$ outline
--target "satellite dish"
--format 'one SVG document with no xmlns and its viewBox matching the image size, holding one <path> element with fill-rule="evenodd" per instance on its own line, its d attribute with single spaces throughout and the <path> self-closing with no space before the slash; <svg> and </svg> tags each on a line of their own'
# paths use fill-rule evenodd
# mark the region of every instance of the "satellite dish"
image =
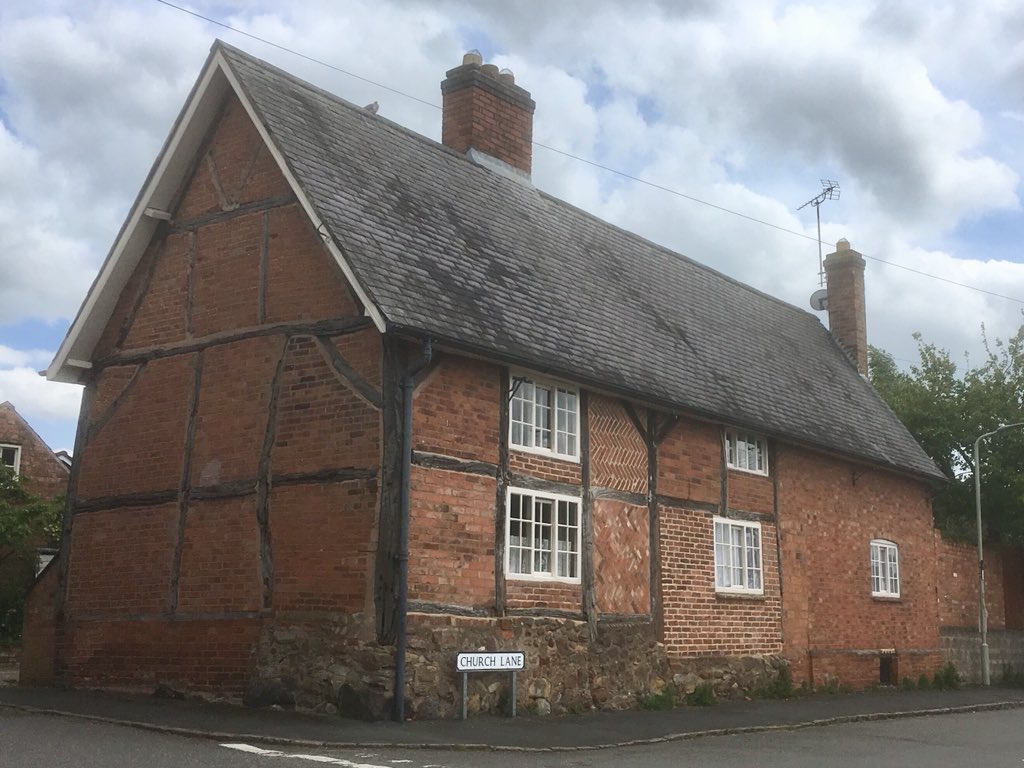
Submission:
<svg viewBox="0 0 1024 768">
<path fill-rule="evenodd" d="M 827 308 L 828 300 L 828 296 L 827 289 L 822 288 L 815 291 L 810 297 L 809 301 L 811 308 L 817 311 L 822 311 Z"/>
</svg>

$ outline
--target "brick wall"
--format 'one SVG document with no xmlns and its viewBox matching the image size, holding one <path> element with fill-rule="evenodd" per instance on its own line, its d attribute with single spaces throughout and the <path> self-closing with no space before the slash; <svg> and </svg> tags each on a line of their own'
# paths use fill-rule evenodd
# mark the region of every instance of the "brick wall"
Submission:
<svg viewBox="0 0 1024 768">
<path fill-rule="evenodd" d="M 825 674 L 837 674 L 842 682 L 856 686 L 879 682 L 879 650 L 896 649 L 899 665 L 938 663 L 938 612 L 936 602 L 937 570 L 929 491 L 923 483 L 791 447 L 777 449 L 774 471 L 777 475 L 782 562 L 785 585 L 783 604 L 785 652 L 794 665 L 794 678 L 821 683 Z M 871 592 L 870 540 L 878 538 L 894 542 L 899 546 L 900 595 L 898 599 L 873 598 Z"/>
<path fill-rule="evenodd" d="M 70 539 L 63 631 L 57 668 L 67 683 L 146 688 L 162 681 L 237 696 L 254 673 L 262 619 L 277 610 L 364 611 L 370 605 L 373 528 L 377 507 L 380 430 L 381 343 L 375 330 L 314 330 L 312 322 L 355 323 L 363 313 L 338 268 L 307 221 L 239 103 L 231 97 L 170 222 L 162 226 L 120 298 L 95 354 L 94 396 L 89 414 Z M 258 204 L 258 212 L 237 209 L 248 203 Z"/>
<path fill-rule="evenodd" d="M 662 506 L 659 510 L 661 526 L 661 589 L 664 608 L 664 642 L 669 656 L 728 655 L 760 655 L 778 653 L 781 649 L 780 594 L 775 525 L 767 522 L 761 523 L 763 595 L 733 595 L 717 592 L 715 587 L 713 515 L 709 512 Z"/>
<path fill-rule="evenodd" d="M 699 502 L 718 504 L 721 499 L 721 458 L 722 432 L 719 426 L 682 418 L 658 447 L 658 477 L 657 486 L 659 494 Z"/>
<path fill-rule="evenodd" d="M 593 565 L 597 608 L 601 613 L 622 614 L 646 614 L 650 612 L 650 537 L 649 512 L 648 507 L 605 499 L 596 499 L 593 505 L 594 548 Z"/>
<path fill-rule="evenodd" d="M 603 487 L 642 494 L 647 492 L 647 450 L 642 437 L 630 420 L 622 403 L 616 400 L 598 395 L 592 395 L 589 399 L 589 411 L 591 446 L 591 484 L 595 487 Z"/>
</svg>

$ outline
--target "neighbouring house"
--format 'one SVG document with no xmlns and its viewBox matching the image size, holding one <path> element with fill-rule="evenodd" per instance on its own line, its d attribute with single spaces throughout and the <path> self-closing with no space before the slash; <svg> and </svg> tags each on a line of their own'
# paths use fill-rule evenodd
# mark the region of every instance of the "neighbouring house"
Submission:
<svg viewBox="0 0 1024 768">
<path fill-rule="evenodd" d="M 67 488 L 69 469 L 19 413 L 10 401 L 0 402 L 0 463 L 10 468 L 30 494 L 46 501 L 54 500 L 64 495 Z M 41 533 L 32 545 L 35 549 L 29 552 L 0 548 L 0 635 L 12 629 L 16 632 L 20 621 L 20 605 L 36 574 L 48 564 L 54 553 L 53 543 Z"/>
<path fill-rule="evenodd" d="M 530 182 L 533 99 L 513 78 L 471 54 L 443 80 L 442 144 L 436 143 L 218 41 L 47 375 L 85 385 L 59 569 L 52 567 L 33 595 L 49 660 L 30 681 L 146 689 L 157 685 L 364 714 L 447 715 L 457 702 L 456 652 L 482 648 L 524 651 L 518 703 L 540 712 L 629 706 L 673 680 L 686 690 L 703 680 L 725 692 L 763 685 L 788 662 L 796 680 L 864 685 L 932 671 L 941 665 L 930 493 L 942 475 L 867 382 L 863 258 L 843 240 L 826 261 L 830 334 L 817 318 L 536 190 Z M 469 708 L 493 711 L 507 692 L 504 677 L 473 676 Z"/>
</svg>

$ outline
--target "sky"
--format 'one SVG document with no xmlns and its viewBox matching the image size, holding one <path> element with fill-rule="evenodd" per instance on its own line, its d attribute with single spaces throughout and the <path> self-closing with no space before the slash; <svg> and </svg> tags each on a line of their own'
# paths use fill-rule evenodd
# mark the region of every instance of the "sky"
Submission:
<svg viewBox="0 0 1024 768">
<path fill-rule="evenodd" d="M 217 37 L 358 104 L 379 103 L 381 115 L 437 140 L 440 136 L 440 82 L 470 48 L 514 75 L 536 100 L 533 179 L 537 187 L 803 309 L 819 284 L 815 209 L 801 206 L 822 191 L 821 179 L 838 180 L 841 195 L 820 205 L 821 231 L 826 255 L 842 237 L 865 256 L 868 342 L 891 352 L 904 367 L 917 360 L 916 332 L 966 366 L 983 362 L 983 341 L 1010 337 L 1024 322 L 1024 222 L 1021 181 L 1024 170 L 1024 4 L 1013 0 L 859 0 L 792 2 L 765 0 L 561 0 L 557 3 L 507 0 L 326 0 L 181 3 L 191 14 L 156 0 L 5 0 L 0 6 L 0 401 L 10 400 L 54 450 L 72 449 L 82 389 L 41 378 L 91 284 Z"/>
</svg>

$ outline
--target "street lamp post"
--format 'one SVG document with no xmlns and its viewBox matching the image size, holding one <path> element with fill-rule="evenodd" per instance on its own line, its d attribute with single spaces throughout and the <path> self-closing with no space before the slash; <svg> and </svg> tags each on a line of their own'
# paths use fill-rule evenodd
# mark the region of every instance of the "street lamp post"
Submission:
<svg viewBox="0 0 1024 768">
<path fill-rule="evenodd" d="M 975 440 L 973 449 L 975 492 L 977 537 L 977 549 L 979 580 L 979 624 L 982 678 L 983 685 L 989 686 L 991 682 L 989 648 L 987 640 L 988 617 L 985 593 L 985 573 L 983 549 L 982 516 L 979 453 L 979 445 L 981 441 L 1009 429 L 1024 426 L 1024 422 L 1001 425 L 994 430 L 981 435 Z"/>
</svg>

